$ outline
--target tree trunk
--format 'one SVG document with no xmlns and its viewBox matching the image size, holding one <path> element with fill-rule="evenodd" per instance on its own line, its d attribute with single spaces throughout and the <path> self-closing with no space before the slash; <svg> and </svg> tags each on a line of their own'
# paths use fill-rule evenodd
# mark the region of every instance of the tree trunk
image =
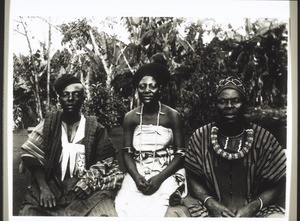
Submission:
<svg viewBox="0 0 300 221">
<path fill-rule="evenodd" d="M 51 61 L 50 56 L 51 40 L 51 27 L 50 23 L 49 23 L 48 44 L 48 49 L 47 54 L 48 52 L 47 65 L 47 110 L 50 111 L 50 73 L 51 75 L 50 65 Z"/>
<path fill-rule="evenodd" d="M 28 45 L 30 54 L 31 61 L 33 66 L 34 86 L 35 89 L 34 92 L 36 104 L 36 111 L 39 117 L 38 121 L 40 121 L 43 117 L 42 113 L 41 102 L 39 92 L 39 82 L 37 69 L 36 67 L 34 58 L 32 50 L 30 41 L 29 40 L 28 33 L 24 23 L 21 20 L 21 23 L 23 27 L 25 34 L 24 34 L 27 40 Z"/>
<path fill-rule="evenodd" d="M 89 34 L 91 38 L 92 44 L 94 48 L 96 56 L 98 56 L 100 59 L 107 75 L 106 86 L 107 89 L 110 93 L 111 89 L 112 73 L 112 67 L 107 67 L 109 66 L 106 61 L 103 55 L 99 52 L 99 48 L 97 44 L 96 43 L 94 36 L 91 30 L 89 30 Z M 104 41 L 103 46 L 104 44 L 104 48 L 106 48 L 105 43 Z M 105 53 L 107 53 L 105 49 L 104 52 Z"/>
</svg>

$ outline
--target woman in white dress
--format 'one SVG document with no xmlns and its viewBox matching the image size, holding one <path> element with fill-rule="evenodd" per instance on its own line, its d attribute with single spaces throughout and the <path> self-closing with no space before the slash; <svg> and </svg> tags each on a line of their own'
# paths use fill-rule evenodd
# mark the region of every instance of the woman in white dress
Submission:
<svg viewBox="0 0 300 221">
<path fill-rule="evenodd" d="M 167 68 L 161 64 L 153 63 L 142 66 L 135 74 L 133 80 L 133 86 L 137 88 L 138 94 L 142 105 L 134 109 L 126 114 L 124 121 L 123 159 L 128 172 L 125 176 L 120 190 L 115 200 L 118 216 L 123 217 L 153 217 L 176 216 L 186 216 L 184 209 L 180 207 L 179 214 L 174 209 L 168 210 L 170 196 L 175 193 L 184 192 L 185 174 L 183 167 L 184 147 L 184 143 L 181 118 L 178 112 L 167 105 L 161 104 L 159 100 L 161 91 L 170 78 L 170 74 Z"/>
</svg>

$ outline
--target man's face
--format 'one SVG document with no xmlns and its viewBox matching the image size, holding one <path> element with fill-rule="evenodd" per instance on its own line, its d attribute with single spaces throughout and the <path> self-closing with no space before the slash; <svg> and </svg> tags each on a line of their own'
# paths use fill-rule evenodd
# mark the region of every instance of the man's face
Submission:
<svg viewBox="0 0 300 221">
<path fill-rule="evenodd" d="M 65 113 L 75 113 L 79 112 L 82 105 L 84 101 L 84 92 L 83 85 L 79 83 L 75 83 L 75 84 L 68 85 L 62 92 L 59 96 L 59 100 L 62 108 Z"/>
<path fill-rule="evenodd" d="M 219 95 L 217 98 L 217 110 L 221 121 L 225 123 L 234 123 L 239 121 L 243 115 L 244 113 L 244 100 L 240 93 L 237 90 L 233 89 L 224 89 Z"/>
<path fill-rule="evenodd" d="M 155 79 L 151 76 L 144 76 L 141 80 L 138 85 L 138 91 L 139 97 L 141 101 L 142 102 L 146 104 L 147 103 L 149 103 L 157 101 L 159 96 L 159 85 Z"/>
</svg>

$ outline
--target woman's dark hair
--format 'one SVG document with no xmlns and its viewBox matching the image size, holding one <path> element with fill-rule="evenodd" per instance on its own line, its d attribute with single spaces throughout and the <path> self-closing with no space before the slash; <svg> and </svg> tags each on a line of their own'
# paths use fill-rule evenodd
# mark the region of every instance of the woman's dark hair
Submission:
<svg viewBox="0 0 300 221">
<path fill-rule="evenodd" d="M 160 85 L 165 86 L 168 82 L 170 78 L 170 72 L 169 72 L 167 67 L 164 65 L 157 63 L 149 63 L 140 67 L 136 72 L 133 77 L 133 81 L 132 84 L 134 88 L 138 88 L 137 87 L 141 79 L 145 76 L 152 76 Z"/>
</svg>

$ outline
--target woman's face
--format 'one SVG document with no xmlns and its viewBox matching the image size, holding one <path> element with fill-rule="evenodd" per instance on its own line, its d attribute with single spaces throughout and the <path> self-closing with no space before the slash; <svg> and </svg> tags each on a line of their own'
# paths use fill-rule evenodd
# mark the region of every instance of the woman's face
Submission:
<svg viewBox="0 0 300 221">
<path fill-rule="evenodd" d="M 151 76 L 144 76 L 140 81 L 137 88 L 139 97 L 142 103 L 147 104 L 155 102 L 159 100 L 160 87 L 161 87 L 155 79 Z"/>
</svg>

